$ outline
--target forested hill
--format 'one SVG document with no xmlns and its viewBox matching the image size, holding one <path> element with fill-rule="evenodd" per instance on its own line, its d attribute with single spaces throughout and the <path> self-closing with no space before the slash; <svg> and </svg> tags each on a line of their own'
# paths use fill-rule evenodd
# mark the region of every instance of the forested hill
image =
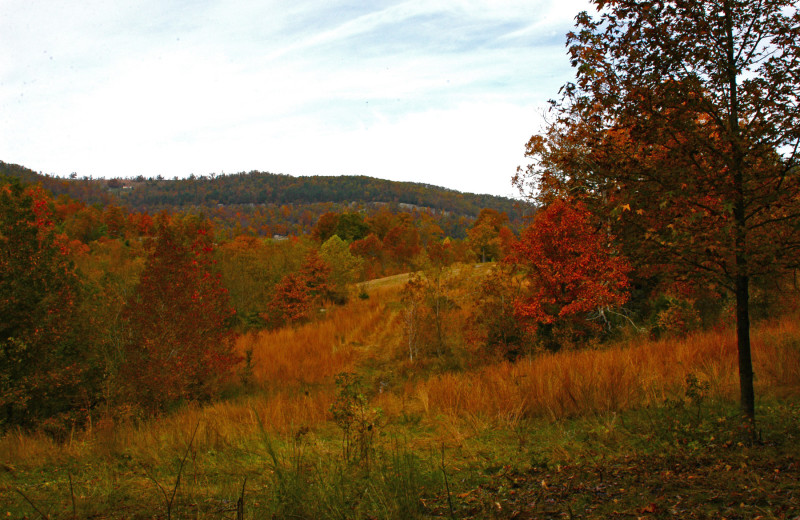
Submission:
<svg viewBox="0 0 800 520">
<path fill-rule="evenodd" d="M 202 176 L 183 179 L 145 178 L 141 176 L 134 179 L 104 179 L 78 178 L 68 179 L 39 174 L 25 167 L 0 161 L 0 174 L 19 177 L 28 182 L 39 182 L 55 194 L 65 194 L 89 204 L 114 202 L 139 211 L 149 211 L 171 207 L 255 204 L 300 205 L 318 203 L 387 203 L 406 204 L 471 217 L 476 217 L 482 208 L 489 208 L 506 213 L 513 219 L 520 211 L 516 206 L 517 202 L 508 198 L 489 195 L 476 195 L 425 184 L 384 180 L 363 176 L 319 176 L 303 177 L 255 171 L 244 173 Z"/>
</svg>

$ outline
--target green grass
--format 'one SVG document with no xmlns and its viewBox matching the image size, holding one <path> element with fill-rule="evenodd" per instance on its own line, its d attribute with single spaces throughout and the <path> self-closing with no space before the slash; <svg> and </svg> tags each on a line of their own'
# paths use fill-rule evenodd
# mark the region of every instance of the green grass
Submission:
<svg viewBox="0 0 800 520">
<path fill-rule="evenodd" d="M 186 455 L 170 518 L 236 518 L 236 504 L 244 489 L 244 518 L 394 519 L 413 518 L 669 518 L 795 518 L 800 512 L 800 403 L 788 401 L 761 402 L 756 434 L 743 427 L 735 407 L 729 403 L 705 402 L 701 408 L 673 403 L 647 409 L 559 421 L 525 420 L 503 426 L 479 417 L 454 421 L 444 416 L 428 424 L 398 420 L 381 425 L 367 460 L 342 457 L 341 433 L 333 424 L 280 437 L 265 432 L 215 450 L 187 450 L 189 439 L 149 456 L 124 450 L 47 462 L 27 461 L 15 467 L 5 464 L 0 472 L 0 514 L 10 518 L 72 518 L 73 496 L 77 518 L 167 518 L 167 499 L 173 491 L 182 458 Z"/>
</svg>

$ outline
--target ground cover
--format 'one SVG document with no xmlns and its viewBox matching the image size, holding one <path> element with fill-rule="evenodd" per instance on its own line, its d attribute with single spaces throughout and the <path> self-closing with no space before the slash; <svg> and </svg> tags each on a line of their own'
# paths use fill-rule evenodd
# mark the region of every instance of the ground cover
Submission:
<svg viewBox="0 0 800 520">
<path fill-rule="evenodd" d="M 754 345 L 759 401 L 755 430 L 742 424 L 736 404 L 734 335 L 724 328 L 661 341 L 635 339 L 593 350 L 545 355 L 519 361 L 458 365 L 405 359 L 398 286 L 389 285 L 369 287 L 370 298 L 355 298 L 347 307 L 330 309 L 316 322 L 295 328 L 247 335 L 237 346 L 251 361 L 242 374 L 244 389 L 208 406 L 188 405 L 157 420 L 134 423 L 98 418 L 89 429 L 58 443 L 44 435 L 13 431 L 0 438 L 0 514 L 8 518 L 566 518 L 796 518 L 800 513 L 800 328 L 794 316 L 759 323 Z"/>
</svg>

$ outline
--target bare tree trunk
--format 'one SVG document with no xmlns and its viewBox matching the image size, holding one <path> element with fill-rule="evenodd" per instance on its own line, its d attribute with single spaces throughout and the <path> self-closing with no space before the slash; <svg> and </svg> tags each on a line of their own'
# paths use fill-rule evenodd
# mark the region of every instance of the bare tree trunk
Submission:
<svg viewBox="0 0 800 520">
<path fill-rule="evenodd" d="M 740 406 L 745 417 L 752 421 L 755 417 L 753 374 L 751 354 L 749 307 L 749 278 L 745 275 L 738 275 L 736 282 L 736 306 L 737 340 L 739 368 L 740 390 Z"/>
<path fill-rule="evenodd" d="M 735 196 L 733 213 L 735 229 L 734 245 L 736 266 L 735 281 L 737 342 L 740 383 L 740 407 L 747 420 L 753 421 L 755 417 L 753 375 L 751 353 L 749 305 L 749 262 L 747 256 L 747 222 L 744 192 L 744 163 L 740 146 L 739 106 L 736 55 L 733 28 L 733 7 L 730 0 L 725 0 L 723 6 L 725 17 L 727 81 L 729 90 L 728 123 L 732 149 L 732 160 L 730 166 Z"/>
</svg>

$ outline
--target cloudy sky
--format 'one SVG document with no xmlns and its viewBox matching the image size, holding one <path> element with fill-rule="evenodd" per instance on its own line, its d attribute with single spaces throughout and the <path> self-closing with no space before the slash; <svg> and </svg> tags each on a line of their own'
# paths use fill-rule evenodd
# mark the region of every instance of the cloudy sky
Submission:
<svg viewBox="0 0 800 520">
<path fill-rule="evenodd" d="M 175 0 L 0 0 L 0 159 L 52 174 L 103 177 L 144 175 L 168 177 L 257 170 L 296 175 L 361 175 L 434 184 L 466 192 L 513 195 L 510 178 L 524 160 L 524 142 L 541 127 L 541 113 L 561 85 L 573 77 L 564 44 L 576 13 L 589 8 L 587 0 L 418 0 L 378 1 L 310 0 L 279 1 Z"/>
</svg>

